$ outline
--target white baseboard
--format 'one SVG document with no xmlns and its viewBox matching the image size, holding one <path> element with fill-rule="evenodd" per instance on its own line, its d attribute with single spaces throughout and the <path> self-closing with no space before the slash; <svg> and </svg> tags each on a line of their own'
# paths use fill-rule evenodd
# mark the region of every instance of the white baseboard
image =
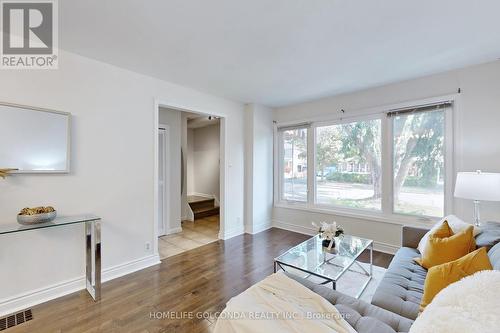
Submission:
<svg viewBox="0 0 500 333">
<path fill-rule="evenodd" d="M 236 228 L 232 228 L 228 230 L 223 230 L 225 231 L 220 230 L 219 235 L 219 239 L 225 240 L 244 234 L 245 232 L 244 226 L 243 226 Z"/>
<path fill-rule="evenodd" d="M 245 231 L 247 233 L 252 234 L 256 234 L 271 228 L 272 226 L 272 225 L 271 221 L 265 221 L 267 222 L 259 223 L 260 224 L 246 226 Z"/>
<path fill-rule="evenodd" d="M 151 255 L 119 265 L 114 266 L 107 269 L 103 270 L 102 278 L 102 282 L 106 282 L 125 275 L 156 265 L 161 263 L 159 255 L 155 254 L 156 255 Z"/>
<path fill-rule="evenodd" d="M 374 250 L 394 255 L 399 249 L 401 247 L 377 241 L 374 241 Z"/>
<path fill-rule="evenodd" d="M 72 279 L 41 288 L 6 299 L 0 300 L 0 316 L 5 316 L 48 301 L 85 289 L 86 285 L 85 276 Z M 102 271 L 102 283 L 131 273 L 132 273 L 160 263 L 160 259 L 158 255 L 151 255 L 146 257 L 108 268 Z"/>
<path fill-rule="evenodd" d="M 314 236 L 317 232 L 317 230 L 311 226 L 312 227 L 309 227 L 301 226 L 281 221 L 276 220 L 272 220 L 272 226 L 281 229 L 295 232 L 299 233 Z"/>
<path fill-rule="evenodd" d="M 272 220 L 272 226 L 277 228 L 295 232 L 308 235 L 315 235 L 317 232 L 317 230 L 311 226 L 312 227 L 299 226 L 294 224 L 283 222 L 284 221 Z M 395 254 L 399 247 L 399 246 L 394 245 L 376 241 L 374 241 L 374 250 L 390 254 Z"/>
<path fill-rule="evenodd" d="M 168 235 L 182 232 L 182 227 L 175 227 L 177 228 L 173 228 L 167 229 L 166 234 Z"/>
<path fill-rule="evenodd" d="M 215 207 L 219 207 L 220 206 L 220 202 L 218 197 L 214 194 L 210 194 L 194 192 L 190 194 L 187 195 L 190 196 L 196 196 L 205 198 L 210 199 L 214 199 L 214 205 Z"/>
<path fill-rule="evenodd" d="M 214 199 L 214 196 L 210 194 L 195 192 L 188 194 L 188 196 L 196 196 L 205 198 L 210 199 Z"/>
</svg>

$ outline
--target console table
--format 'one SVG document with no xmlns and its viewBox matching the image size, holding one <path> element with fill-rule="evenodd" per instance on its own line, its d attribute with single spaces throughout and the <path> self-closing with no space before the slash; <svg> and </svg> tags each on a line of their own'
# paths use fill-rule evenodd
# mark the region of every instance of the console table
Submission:
<svg viewBox="0 0 500 333">
<path fill-rule="evenodd" d="M 58 217 L 54 220 L 50 222 L 28 225 L 22 225 L 17 223 L 7 224 L 0 224 L 0 235 L 16 233 L 47 228 L 52 228 L 75 224 L 85 224 L 86 270 L 86 289 L 95 301 L 99 301 L 101 296 L 101 218 L 93 215 Z"/>
</svg>

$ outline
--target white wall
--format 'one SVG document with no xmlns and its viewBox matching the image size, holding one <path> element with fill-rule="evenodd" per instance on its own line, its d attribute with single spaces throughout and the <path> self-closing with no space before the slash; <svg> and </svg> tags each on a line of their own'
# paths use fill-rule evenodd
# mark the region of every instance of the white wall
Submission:
<svg viewBox="0 0 500 333">
<path fill-rule="evenodd" d="M 190 162 L 192 170 L 192 188 L 190 194 L 199 194 L 213 196 L 219 201 L 220 195 L 220 125 L 217 124 L 208 126 L 192 129 L 192 158 Z"/>
<path fill-rule="evenodd" d="M 102 243 L 104 279 L 143 265 L 157 262 L 153 247 L 146 251 L 145 242 L 153 243 L 153 209 L 154 153 L 154 118 L 155 98 L 165 104 L 224 116 L 227 127 L 223 140 L 230 143 L 226 147 L 227 152 L 224 164 L 227 180 L 224 184 L 227 196 L 225 213 L 226 227 L 221 233 L 226 237 L 243 232 L 244 199 L 241 193 L 244 183 L 244 156 L 243 105 L 66 52 L 60 52 L 60 65 L 58 70 L 19 71 L 15 70 L 2 70 L 0 77 L 0 100 L 3 101 L 71 112 L 73 116 L 72 133 L 72 169 L 69 175 L 16 175 L 0 181 L 0 224 L 14 223 L 17 212 L 25 206 L 54 205 L 62 216 L 91 212 L 102 217 Z M 4 313 L 40 300 L 41 294 L 29 295 L 33 291 L 46 291 L 49 298 L 84 286 L 84 251 L 83 226 L 67 226 L 12 235 L 2 235 L 0 243 L 0 264 L 4 269 L 0 277 L 0 312 Z"/>
<path fill-rule="evenodd" d="M 169 215 L 168 224 L 166 227 L 166 233 L 169 234 L 179 232 L 181 228 L 182 207 L 181 202 L 181 161 L 182 123 L 182 113 L 181 111 L 164 108 L 160 108 L 159 113 L 159 125 L 168 125 L 169 153 L 166 157 L 166 163 L 168 163 L 169 175 L 169 182 L 165 199 L 169 201 L 168 209 L 165 213 Z"/>
<path fill-rule="evenodd" d="M 257 233 L 270 227 L 272 218 L 273 188 L 273 114 L 271 109 L 255 104 L 250 104 L 245 107 L 245 145 L 246 149 L 245 174 L 245 187 L 246 191 L 245 208 L 246 220 L 245 230 L 249 233 Z"/>
<path fill-rule="evenodd" d="M 350 114 L 355 114 L 357 110 L 455 93 L 460 86 L 462 90 L 454 117 L 454 130 L 456 143 L 455 164 L 456 171 L 479 170 L 494 172 L 500 172 L 500 105 L 500 61 L 490 63 L 418 79 L 344 95 L 322 99 L 306 103 L 281 108 L 274 110 L 274 118 L 279 122 L 284 122 L 329 116 L 344 108 Z M 311 221 L 335 220 L 346 228 L 347 232 L 371 238 L 377 241 L 380 249 L 392 249 L 400 245 L 400 225 L 335 215 L 280 208 L 274 208 L 273 218 L 275 225 L 305 232 L 312 232 Z M 482 204 L 482 219 L 500 221 L 500 203 L 485 203 Z M 471 222 L 472 205 L 470 201 L 456 199 L 454 203 L 455 213 Z"/>
<path fill-rule="evenodd" d="M 181 118 L 181 144 L 183 155 L 182 154 L 183 162 L 182 166 L 184 167 L 183 173 L 184 177 L 180 180 L 184 183 L 182 185 L 181 208 L 181 219 L 184 220 L 188 219 L 188 211 L 189 209 L 187 199 L 188 193 L 187 186 L 188 188 L 187 179 L 187 175 L 188 169 L 187 165 L 188 141 L 188 132 L 187 123 L 188 119 L 186 113 L 182 111 Z"/>
</svg>

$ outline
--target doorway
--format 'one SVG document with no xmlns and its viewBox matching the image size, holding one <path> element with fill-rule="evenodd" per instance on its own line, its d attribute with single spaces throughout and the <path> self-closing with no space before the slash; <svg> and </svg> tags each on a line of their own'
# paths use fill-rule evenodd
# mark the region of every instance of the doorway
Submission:
<svg viewBox="0 0 500 333">
<path fill-rule="evenodd" d="M 225 166 L 226 147 L 225 142 L 225 120 L 223 116 L 175 107 L 158 102 L 155 109 L 155 129 L 156 135 L 155 146 L 155 171 L 157 175 L 154 182 L 155 194 L 154 202 L 155 210 L 154 237 L 154 249 L 161 259 L 175 255 L 181 252 L 216 241 L 224 236 L 225 198 L 224 186 L 226 173 Z M 208 127 L 200 131 L 200 137 L 197 141 L 202 143 L 202 150 L 210 150 L 207 144 L 213 141 L 208 137 L 202 137 L 210 131 L 212 136 L 217 138 L 217 150 L 207 157 L 205 167 L 201 170 L 216 172 L 217 177 L 211 178 L 205 175 L 202 179 L 213 186 L 206 190 L 202 188 L 203 194 L 192 189 L 193 173 L 192 147 L 188 149 L 188 122 L 190 122 L 190 127 Z M 192 145 L 193 128 L 189 130 Z M 199 155 L 208 151 L 196 152 Z"/>
<path fill-rule="evenodd" d="M 166 189 L 168 186 L 167 178 L 169 174 L 168 164 L 166 158 L 169 154 L 169 147 L 170 143 L 168 138 L 167 125 L 163 124 L 159 126 L 158 133 L 158 198 L 159 202 L 158 209 L 158 236 L 160 237 L 166 235 L 168 223 L 168 204 L 169 200 L 167 200 L 168 196 Z"/>
</svg>

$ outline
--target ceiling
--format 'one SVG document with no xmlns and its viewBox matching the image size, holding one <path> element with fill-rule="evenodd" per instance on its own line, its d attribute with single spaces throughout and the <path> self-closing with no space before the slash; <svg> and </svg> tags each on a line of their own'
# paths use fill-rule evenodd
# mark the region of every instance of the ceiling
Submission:
<svg viewBox="0 0 500 333">
<path fill-rule="evenodd" d="M 187 118 L 187 128 L 190 129 L 195 129 L 210 126 L 215 125 L 220 123 L 220 118 L 216 116 L 208 115 L 210 114 L 195 113 L 186 111 L 182 111 L 184 116 Z"/>
<path fill-rule="evenodd" d="M 220 123 L 220 119 L 219 118 L 211 117 L 210 120 L 208 116 L 206 117 L 199 117 L 192 119 L 188 119 L 187 123 L 187 127 L 188 129 L 192 129 L 203 128 L 204 127 L 216 125 Z"/>
<path fill-rule="evenodd" d="M 253 102 L 271 106 L 282 106 L 321 97 L 363 89 L 493 60 L 500 58 L 500 0 L 428 0 L 412 1 L 390 0 L 381 1 L 341 0 L 174 0 L 155 1 L 119 0 L 100 0 L 68 1 L 59 1 L 61 48 L 141 73 L 245 103 Z"/>
</svg>

